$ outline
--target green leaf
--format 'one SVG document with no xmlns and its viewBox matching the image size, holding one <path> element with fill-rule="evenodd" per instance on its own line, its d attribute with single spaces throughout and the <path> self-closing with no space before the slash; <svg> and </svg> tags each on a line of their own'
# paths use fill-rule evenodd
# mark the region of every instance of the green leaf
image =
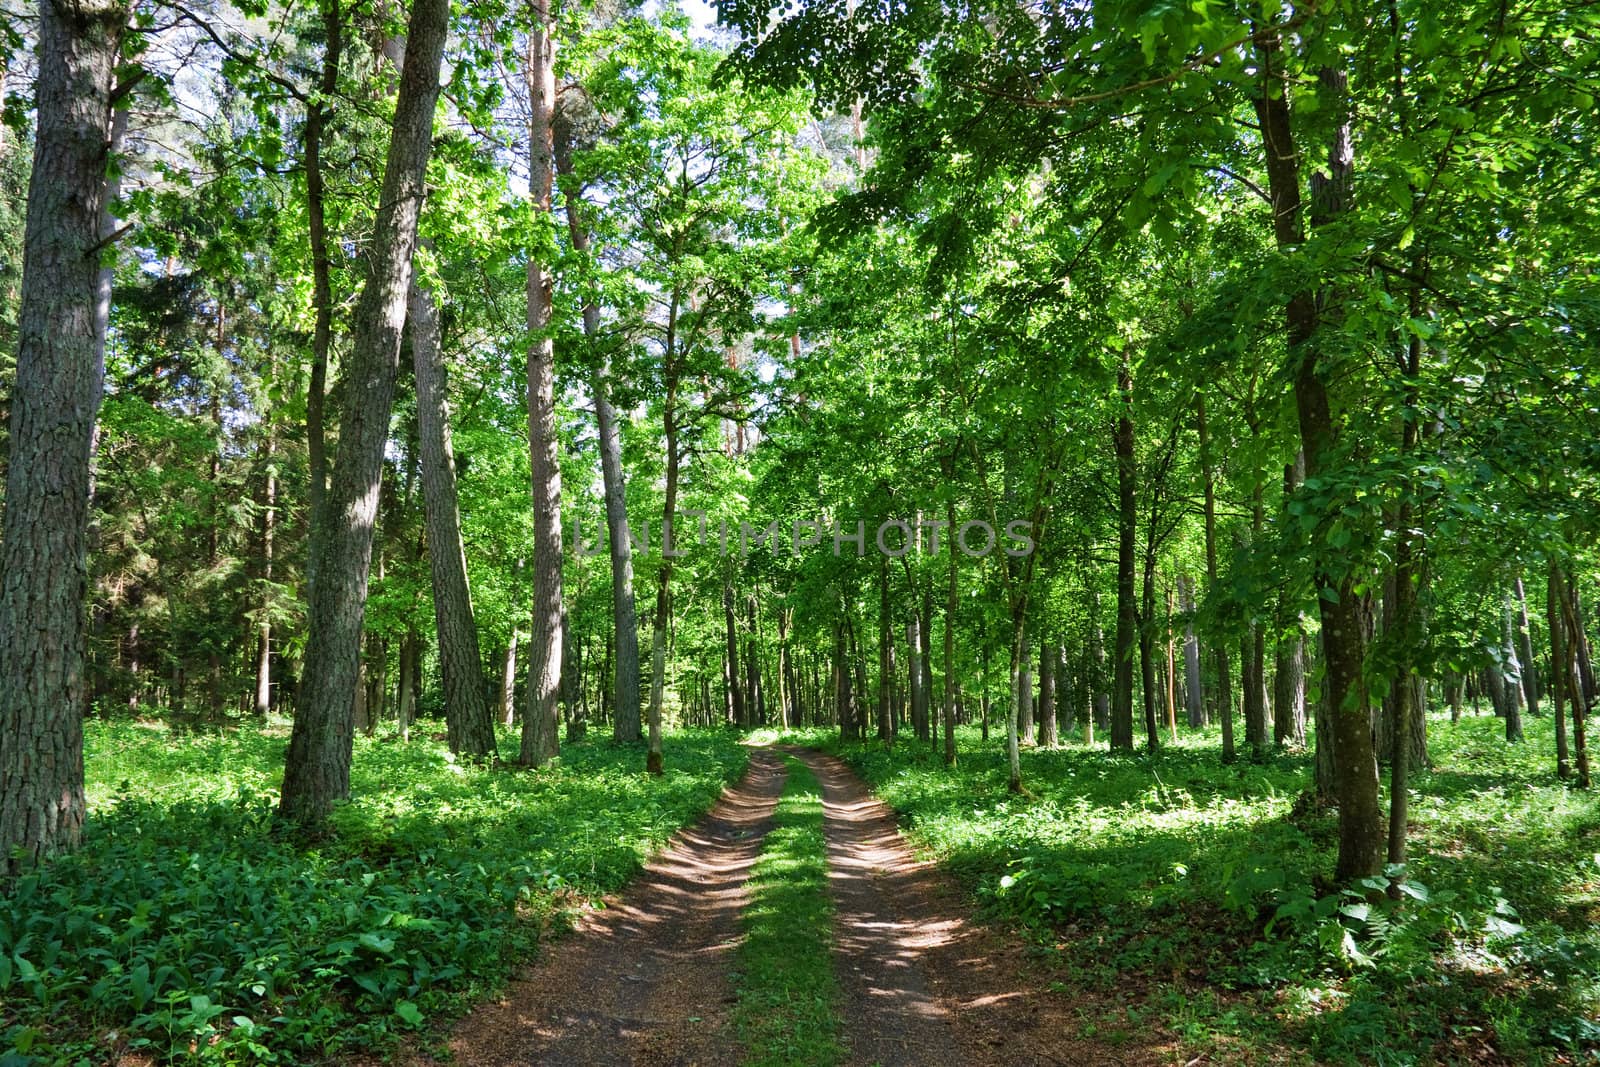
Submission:
<svg viewBox="0 0 1600 1067">
<path fill-rule="evenodd" d="M 407 1000 L 396 1003 L 395 1014 L 403 1021 L 412 1027 L 420 1027 L 424 1021 L 424 1015 L 414 1002 Z"/>
</svg>

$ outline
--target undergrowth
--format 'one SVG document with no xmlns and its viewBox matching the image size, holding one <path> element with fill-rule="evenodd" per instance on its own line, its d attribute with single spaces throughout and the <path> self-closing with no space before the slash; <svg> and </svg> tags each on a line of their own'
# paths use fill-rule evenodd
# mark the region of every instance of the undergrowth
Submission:
<svg viewBox="0 0 1600 1067">
<path fill-rule="evenodd" d="M 732 734 L 702 730 L 669 737 L 667 775 L 655 780 L 643 773 L 643 750 L 604 741 L 565 747 L 559 762 L 539 773 L 461 765 L 437 741 L 357 738 L 351 802 L 335 811 L 332 834 L 310 847 L 285 836 L 272 817 L 288 731 L 283 721 L 183 736 L 154 721 L 90 721 L 85 738 L 90 807 L 82 848 L 14 881 L 0 899 L 0 1066 L 108 1061 L 130 1049 L 168 1063 L 309 1063 L 352 1049 L 383 1050 L 400 1035 L 452 1014 L 496 984 L 570 902 L 618 889 L 656 846 L 713 804 L 723 785 L 743 772 L 747 752 Z M 514 753 L 516 741 L 507 734 L 500 750 Z"/>
<path fill-rule="evenodd" d="M 1554 778 L 1550 718 L 1525 718 L 1526 744 L 1507 746 L 1499 719 L 1469 715 L 1456 725 L 1437 717 L 1429 721 L 1432 769 L 1415 775 L 1409 865 L 1398 901 L 1372 894 L 1390 881 L 1340 889 L 1332 885 L 1336 815 L 1309 802 L 1310 755 L 1275 755 L 1262 762 L 1221 766 L 1215 733 L 1188 733 L 1156 756 L 1111 754 L 1072 743 L 1054 750 L 1024 749 L 1025 796 L 1008 793 L 1002 744 L 979 745 L 976 731 L 960 730 L 960 766 L 948 773 L 924 742 L 826 744 L 852 764 L 901 815 L 914 843 L 944 861 L 991 915 L 1024 928 L 1062 964 L 1064 980 L 1116 994 L 1117 1004 L 1145 1004 L 1190 1047 L 1240 1063 L 1293 1061 L 1399 1064 L 1443 1062 L 1593 1062 L 1600 1057 L 1600 934 L 1600 799 Z"/>
<path fill-rule="evenodd" d="M 748 1051 L 748 1063 L 763 1067 L 826 1067 L 842 1060 L 835 1009 L 837 990 L 831 955 L 832 905 L 828 889 L 824 817 L 819 782 L 802 762 L 786 756 L 787 779 L 774 816 L 774 828 L 768 835 L 749 882 L 751 900 L 743 915 L 746 937 L 741 947 L 735 1022 Z"/>
</svg>

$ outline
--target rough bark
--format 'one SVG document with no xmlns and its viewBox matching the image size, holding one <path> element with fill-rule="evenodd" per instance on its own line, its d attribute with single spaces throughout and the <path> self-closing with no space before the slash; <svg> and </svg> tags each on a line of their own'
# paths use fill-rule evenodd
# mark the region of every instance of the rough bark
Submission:
<svg viewBox="0 0 1600 1067">
<path fill-rule="evenodd" d="M 309 482 L 308 503 L 314 531 L 327 486 L 325 413 L 326 381 L 331 348 L 333 305 L 330 256 L 326 219 L 326 191 L 322 152 L 330 106 L 336 92 L 343 45 L 343 18 L 338 0 L 326 0 L 319 6 L 325 41 L 317 94 L 308 105 L 303 137 L 308 233 L 312 263 L 314 316 L 312 354 L 306 415 Z M 314 566 L 314 551 L 308 554 L 310 566 Z M 308 568 L 308 585 L 312 576 Z"/>
<path fill-rule="evenodd" d="M 312 520 L 321 533 L 311 539 L 316 572 L 311 582 L 307 650 L 301 699 L 289 747 L 280 811 L 286 819 L 309 827 L 321 823 L 335 802 L 348 796 L 353 710 L 374 528 L 420 210 L 439 86 L 439 70 L 449 13 L 449 0 L 417 0 L 412 10 L 405 58 L 365 284 L 356 313 L 351 356 L 346 371 L 337 462 L 323 506 Z"/>
<path fill-rule="evenodd" d="M 449 418 L 448 393 L 436 303 L 433 293 L 413 276 L 408 302 L 415 379 L 420 468 L 448 741 L 451 751 L 472 759 L 488 759 L 496 754 L 493 712 L 489 702 L 461 532 L 458 491 Z"/>
<path fill-rule="evenodd" d="M 128 12 L 123 3 L 86 0 L 70 5 L 41 0 L 38 20 L 37 128 L 26 216 L 15 380 L 11 398 L 9 455 L 0 556 L 0 876 L 12 865 L 13 849 L 35 859 L 77 844 L 84 816 L 82 725 L 84 702 L 86 556 L 93 438 L 103 382 L 100 247 L 114 73 Z"/>
<path fill-rule="evenodd" d="M 527 655 L 529 684 L 518 761 L 523 766 L 539 767 L 558 753 L 559 704 L 564 660 L 561 486 L 555 407 L 553 338 L 549 334 L 553 308 L 553 278 L 546 265 L 530 255 L 526 279 L 526 325 L 533 338 L 528 351 L 526 394 L 535 543 L 532 617 Z M 553 126 L 555 99 L 554 62 L 556 47 L 548 0 L 533 0 L 531 13 L 534 22 L 524 74 L 530 102 L 530 197 L 535 211 L 546 216 L 551 212 L 555 169 Z"/>
</svg>

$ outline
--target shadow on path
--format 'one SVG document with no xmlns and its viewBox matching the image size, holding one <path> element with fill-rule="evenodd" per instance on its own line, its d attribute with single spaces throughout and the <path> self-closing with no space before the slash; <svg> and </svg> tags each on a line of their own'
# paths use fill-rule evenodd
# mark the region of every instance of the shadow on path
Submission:
<svg viewBox="0 0 1600 1067">
<path fill-rule="evenodd" d="M 1081 1014 L 1066 995 L 1048 992 L 1049 981 L 1016 941 L 962 917 L 969 908 L 932 864 L 917 862 L 899 833 L 894 815 L 842 761 L 811 749 L 787 748 L 808 765 L 822 783 L 831 888 L 835 903 L 835 962 L 841 993 L 841 1028 L 852 1064 L 904 1067 L 1061 1064 L 1107 1066 L 1173 1063 L 1174 1050 L 1158 1043 L 1108 1046 L 1079 1039 Z"/>
<path fill-rule="evenodd" d="M 741 1051 L 727 1021 L 733 998 L 729 981 L 742 931 L 740 913 L 747 900 L 745 884 L 771 822 L 785 776 L 782 759 L 770 750 L 755 750 L 746 776 L 726 792 L 704 819 L 678 835 L 609 908 L 585 913 L 572 935 L 552 945 L 526 978 L 510 985 L 499 1002 L 482 1006 L 459 1022 L 448 1044 L 455 1064 L 494 1067 L 513 1064 L 610 1065 L 738 1064 Z"/>
</svg>

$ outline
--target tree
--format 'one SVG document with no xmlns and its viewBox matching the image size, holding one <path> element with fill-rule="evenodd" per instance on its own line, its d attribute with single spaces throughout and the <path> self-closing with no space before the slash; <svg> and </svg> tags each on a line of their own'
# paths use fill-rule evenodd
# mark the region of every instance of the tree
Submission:
<svg viewBox="0 0 1600 1067">
<path fill-rule="evenodd" d="M 101 401 L 106 321 L 102 313 L 101 252 L 114 235 L 103 231 L 107 190 L 107 150 L 118 58 L 129 11 L 122 3 L 92 0 L 69 6 L 41 0 L 38 25 L 37 130 L 28 200 L 3 526 L 0 530 L 0 874 L 10 870 L 17 850 L 33 861 L 77 843 L 84 818 L 82 722 L 86 698 L 84 673 L 86 560 L 91 461 L 96 416 Z"/>
<path fill-rule="evenodd" d="M 374 529 L 419 218 L 432 137 L 444 41 L 448 28 L 449 0 L 417 0 L 412 10 L 367 279 L 356 312 L 352 353 L 343 375 L 345 391 L 336 464 L 323 508 L 312 517 L 314 564 L 310 591 L 309 630 L 301 697 L 287 756 L 280 811 L 287 820 L 312 828 L 323 822 L 335 802 L 348 796 L 353 721 Z"/>
<path fill-rule="evenodd" d="M 441 672 L 446 704 L 447 735 L 451 751 L 475 759 L 491 758 L 496 752 L 493 717 L 483 668 L 463 546 L 438 310 L 433 291 L 413 269 L 408 304 L 415 377 L 419 454 Z"/>
</svg>

